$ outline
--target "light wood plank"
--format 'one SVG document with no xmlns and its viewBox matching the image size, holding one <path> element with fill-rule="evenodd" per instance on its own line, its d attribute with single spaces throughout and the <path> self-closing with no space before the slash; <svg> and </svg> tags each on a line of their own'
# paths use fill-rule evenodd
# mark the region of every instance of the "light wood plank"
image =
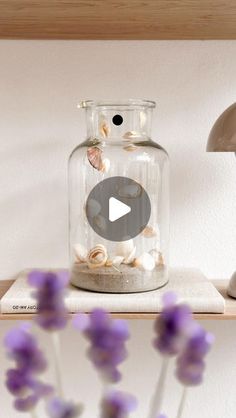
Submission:
<svg viewBox="0 0 236 418">
<path fill-rule="evenodd" d="M 7 39 L 131 39 L 236 39 L 236 0 L 124 0 L 0 0 L 0 38 Z"/>
<path fill-rule="evenodd" d="M 228 296 L 226 291 L 228 282 L 227 280 L 213 280 L 212 282 L 225 299 L 226 305 L 225 314 L 206 313 L 202 313 L 194 314 L 194 317 L 199 320 L 236 320 L 236 300 Z M 156 318 L 156 314 L 152 313 L 115 313 L 111 315 L 116 318 L 133 319 L 144 319 L 142 320 L 152 319 Z M 0 320 L 30 320 L 34 318 L 35 314 L 0 314 Z M 5 280 L 0 282 L 0 300 L 12 284 L 14 280 Z"/>
</svg>

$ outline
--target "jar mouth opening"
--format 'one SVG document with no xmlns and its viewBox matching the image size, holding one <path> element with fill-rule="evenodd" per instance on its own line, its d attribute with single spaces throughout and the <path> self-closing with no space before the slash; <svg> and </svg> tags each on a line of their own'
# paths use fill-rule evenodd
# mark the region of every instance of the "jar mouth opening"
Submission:
<svg viewBox="0 0 236 418">
<path fill-rule="evenodd" d="M 117 107 L 121 109 L 127 110 L 131 108 L 155 108 L 156 106 L 156 102 L 151 100 L 141 99 L 131 99 L 117 100 L 113 100 L 107 99 L 109 100 L 84 100 L 80 102 L 79 101 L 78 108 L 97 108 L 95 107 L 104 108 L 117 108 Z"/>
</svg>

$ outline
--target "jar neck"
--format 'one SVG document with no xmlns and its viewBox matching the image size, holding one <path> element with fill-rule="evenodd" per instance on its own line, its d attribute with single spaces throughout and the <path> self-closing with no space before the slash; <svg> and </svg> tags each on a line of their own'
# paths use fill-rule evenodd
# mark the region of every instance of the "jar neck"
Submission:
<svg viewBox="0 0 236 418">
<path fill-rule="evenodd" d="M 154 105 L 152 101 L 147 103 L 140 101 L 142 102 L 137 104 L 133 103 L 108 104 L 104 103 L 94 104 L 90 106 L 82 106 L 86 108 L 87 134 L 88 138 L 96 138 L 103 141 L 120 140 L 135 140 L 135 138 L 143 138 L 141 139 L 149 138 L 151 134 L 152 112 Z"/>
</svg>

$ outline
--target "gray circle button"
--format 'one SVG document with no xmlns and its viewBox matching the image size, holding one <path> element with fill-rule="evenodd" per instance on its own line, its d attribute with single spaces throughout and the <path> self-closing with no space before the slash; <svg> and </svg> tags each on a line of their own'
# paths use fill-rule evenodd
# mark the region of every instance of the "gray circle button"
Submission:
<svg viewBox="0 0 236 418">
<path fill-rule="evenodd" d="M 103 180 L 94 187 L 90 193 L 86 202 L 86 213 L 89 224 L 97 234 L 106 239 L 112 241 L 124 241 L 133 238 L 142 232 L 148 223 L 151 212 L 151 205 L 149 197 L 144 188 L 137 182 L 127 177 L 116 176 Z"/>
</svg>

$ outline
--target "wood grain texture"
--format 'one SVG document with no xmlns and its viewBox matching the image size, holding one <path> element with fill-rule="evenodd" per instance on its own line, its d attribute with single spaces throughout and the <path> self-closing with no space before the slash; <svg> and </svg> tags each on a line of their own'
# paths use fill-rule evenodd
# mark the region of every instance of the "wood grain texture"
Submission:
<svg viewBox="0 0 236 418">
<path fill-rule="evenodd" d="M 207 313 L 199 313 L 194 315 L 195 318 L 201 320 L 236 320 L 236 300 L 228 296 L 226 291 L 228 283 L 228 280 L 214 280 L 213 283 L 217 289 L 222 295 L 224 297 L 226 304 L 225 314 Z M 112 316 L 116 318 L 133 319 L 152 319 L 156 318 L 156 314 L 152 313 L 127 313 L 113 313 Z M 30 320 L 34 318 L 34 314 L 0 314 L 0 320 Z M 14 280 L 5 280 L 0 282 L 0 300 L 12 284 Z"/>
<path fill-rule="evenodd" d="M 29 0 L 0 0 L 0 38 L 5 39 L 103 39 L 135 40 L 150 39 L 236 39 L 236 0 L 125 0 Z"/>
</svg>

